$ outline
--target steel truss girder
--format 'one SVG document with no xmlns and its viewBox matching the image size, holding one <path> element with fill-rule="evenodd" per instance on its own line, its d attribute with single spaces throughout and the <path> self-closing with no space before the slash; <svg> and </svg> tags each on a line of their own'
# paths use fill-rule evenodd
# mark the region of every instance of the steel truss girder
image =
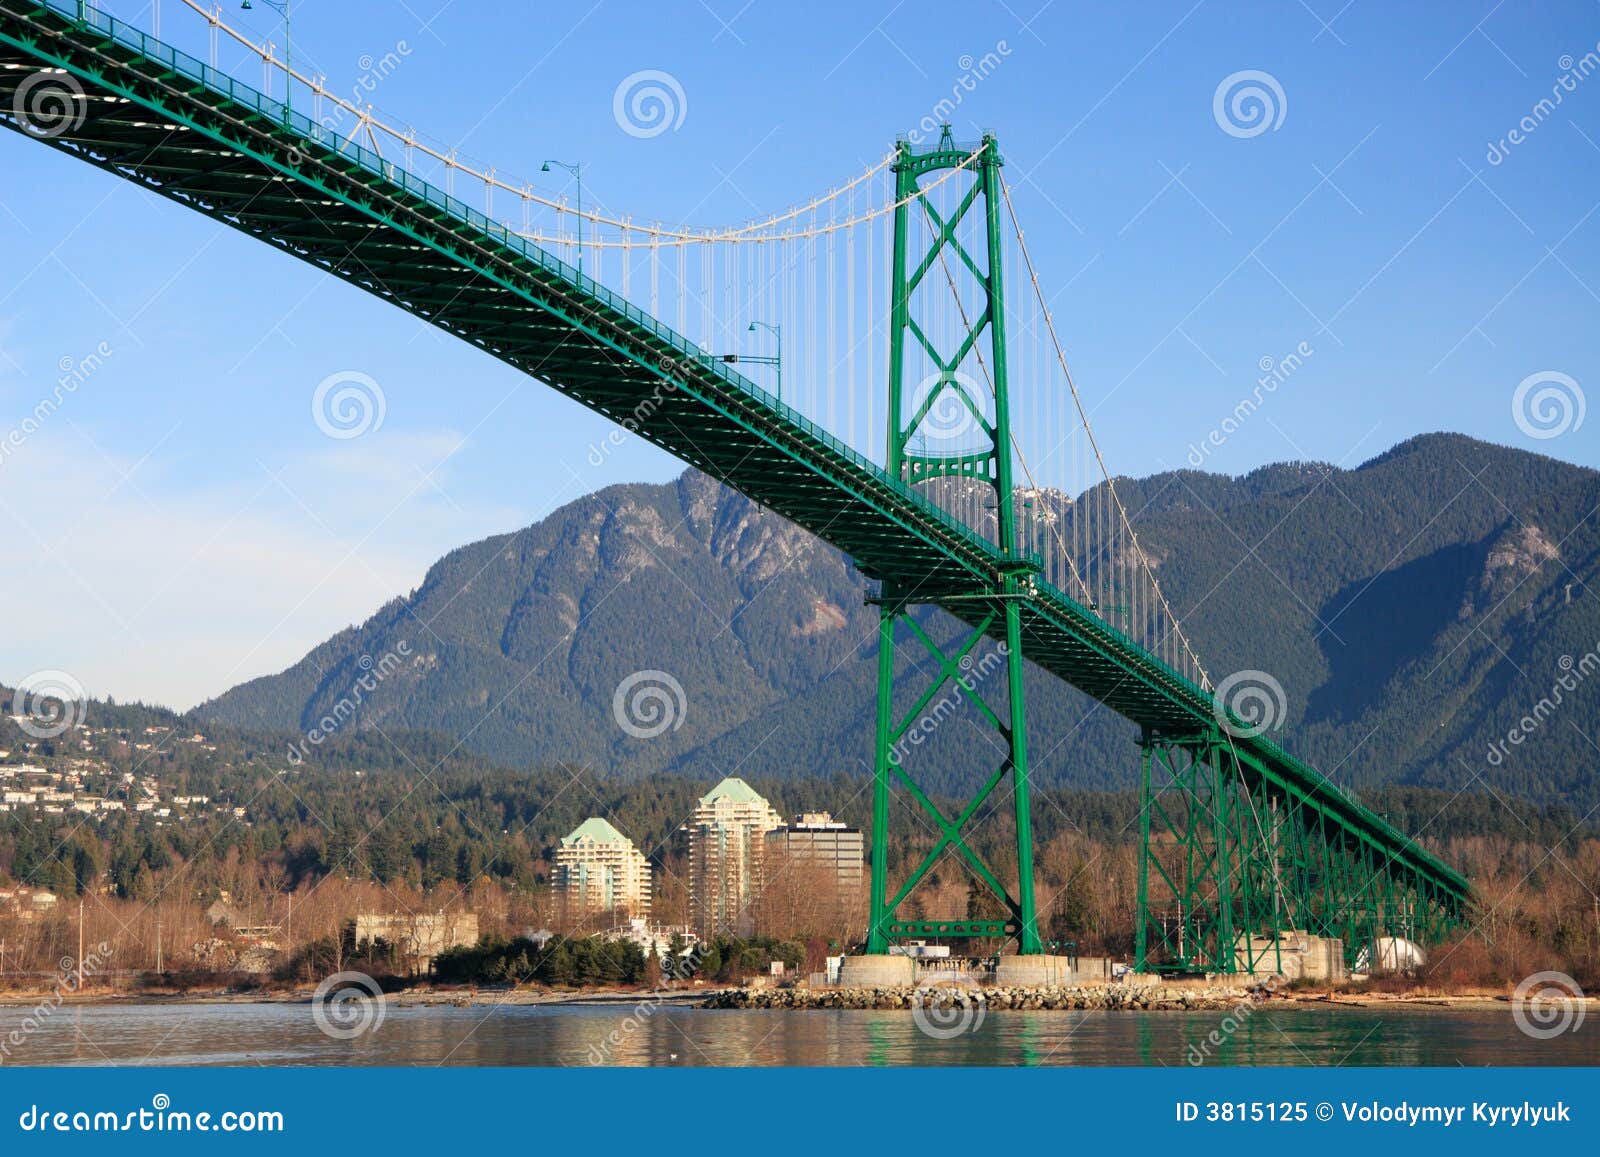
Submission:
<svg viewBox="0 0 1600 1157">
<path fill-rule="evenodd" d="M 1248 774 L 1231 736 L 1217 729 L 1186 736 L 1144 735 L 1141 741 L 1141 807 L 1135 967 L 1145 970 L 1264 974 L 1282 972 L 1292 931 L 1342 940 L 1346 965 L 1352 968 L 1377 937 L 1388 936 L 1436 943 L 1460 923 L 1463 913 L 1444 890 L 1403 870 L 1397 858 L 1352 835 L 1319 800 L 1278 790 L 1268 779 Z"/>
</svg>

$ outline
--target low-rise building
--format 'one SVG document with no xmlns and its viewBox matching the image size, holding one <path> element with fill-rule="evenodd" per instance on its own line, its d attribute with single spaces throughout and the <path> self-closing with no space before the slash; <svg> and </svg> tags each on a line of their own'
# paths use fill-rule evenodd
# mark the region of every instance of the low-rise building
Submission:
<svg viewBox="0 0 1600 1157">
<path fill-rule="evenodd" d="M 441 913 L 429 914 L 357 914 L 354 923 L 354 940 L 358 947 L 380 941 L 390 944 L 400 966 L 415 974 L 431 971 L 435 957 L 449 948 L 476 945 L 479 935 L 477 913 Z"/>
<path fill-rule="evenodd" d="M 863 832 L 835 819 L 827 811 L 798 814 L 792 822 L 767 833 L 768 852 L 772 859 L 788 870 L 821 875 L 844 896 L 852 895 L 860 886 L 863 876 L 865 846 Z"/>
<path fill-rule="evenodd" d="M 699 942 L 699 937 L 687 926 L 651 926 L 645 919 L 632 919 L 628 923 L 601 934 L 606 940 L 635 943 L 647 957 L 653 952 L 659 961 L 666 962 L 674 955 L 674 945 L 677 944 L 677 956 L 688 957 Z"/>
<path fill-rule="evenodd" d="M 58 899 L 55 894 L 43 889 L 19 885 L 11 888 L 0 889 L 0 908 L 16 913 L 24 919 L 28 919 L 51 912 L 56 907 Z"/>
</svg>

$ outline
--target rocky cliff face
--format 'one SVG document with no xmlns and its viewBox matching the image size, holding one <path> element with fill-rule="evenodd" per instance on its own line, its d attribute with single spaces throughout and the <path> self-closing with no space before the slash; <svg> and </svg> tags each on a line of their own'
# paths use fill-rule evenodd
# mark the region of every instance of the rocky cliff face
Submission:
<svg viewBox="0 0 1600 1157">
<path fill-rule="evenodd" d="M 1489 546 L 1481 580 L 1478 586 L 1480 603 L 1493 603 L 1543 571 L 1547 564 L 1560 561 L 1560 551 L 1541 527 L 1533 525 L 1520 524 L 1507 527 Z"/>
</svg>

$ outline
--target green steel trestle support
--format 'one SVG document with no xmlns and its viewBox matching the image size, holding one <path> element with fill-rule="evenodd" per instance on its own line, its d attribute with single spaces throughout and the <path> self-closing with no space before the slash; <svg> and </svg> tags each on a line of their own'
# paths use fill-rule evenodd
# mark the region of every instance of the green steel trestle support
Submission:
<svg viewBox="0 0 1600 1157">
<path fill-rule="evenodd" d="M 1246 773 L 1230 736 L 1220 729 L 1187 736 L 1144 735 L 1141 741 L 1141 799 L 1134 963 L 1138 970 L 1264 974 L 1282 972 L 1292 933 L 1340 939 L 1347 968 L 1361 967 L 1377 938 L 1394 936 L 1430 944 L 1446 937 L 1464 919 L 1460 904 L 1430 882 L 1399 870 L 1394 855 L 1340 819 L 1322 798 L 1301 794 Z"/>
<path fill-rule="evenodd" d="M 919 592 L 884 583 L 877 599 L 880 607 L 870 916 L 867 952 L 883 954 L 898 937 L 922 935 L 974 938 L 1014 937 L 1022 955 L 1042 952 L 1035 896 L 1020 600 L 1029 596 L 1038 565 L 1019 551 L 1013 483 L 1005 337 L 998 150 L 992 136 L 970 149 L 955 146 L 947 127 L 936 147 L 918 154 L 902 141 L 897 150 L 892 280 L 888 450 L 888 472 L 911 485 L 948 477 L 972 479 L 994 488 L 997 544 L 1007 563 L 985 587 L 962 595 L 990 605 L 984 618 L 949 657 L 911 614 Z M 1000 735 L 1006 755 L 965 808 L 954 819 L 940 812 L 907 769 L 901 741 L 946 685 Z M 1008 919 L 902 920 L 897 913 L 949 848 L 1008 913 Z M 891 792 L 897 784 L 934 820 L 941 836 L 891 897 L 888 887 L 887 854 Z M 964 829 L 1009 776 L 1015 824 L 1017 879 L 1014 895 L 966 840 Z M 912 309 L 916 292 L 945 293 L 953 271 L 976 281 L 981 310 L 966 322 L 957 350 L 941 350 L 927 335 Z M 938 662 L 940 674 L 905 715 L 895 715 L 896 628 L 903 624 Z M 992 708 L 964 674 L 981 639 L 1003 630 L 1007 702 L 1003 713 Z M 948 394 L 972 416 L 971 429 L 983 445 L 930 450 L 921 429 L 928 415 Z M 959 168 L 970 171 L 970 185 L 946 220 L 919 187 L 923 176 Z M 912 342 L 936 368 L 915 398 L 906 397 L 907 352 Z M 985 248 L 974 256 L 958 240 L 958 228 L 981 205 Z M 912 264 L 913 218 L 917 218 L 917 260 Z M 970 359 L 982 366 L 979 374 L 961 372 Z M 933 237 L 926 247 L 919 243 L 924 223 Z M 987 336 L 987 357 L 978 344 Z"/>
</svg>

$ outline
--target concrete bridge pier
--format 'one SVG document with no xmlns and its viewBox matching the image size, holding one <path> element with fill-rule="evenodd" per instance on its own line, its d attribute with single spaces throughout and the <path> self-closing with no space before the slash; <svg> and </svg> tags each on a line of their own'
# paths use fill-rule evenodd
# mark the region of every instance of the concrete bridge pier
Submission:
<svg viewBox="0 0 1600 1157">
<path fill-rule="evenodd" d="M 1066 956 L 1042 954 L 1024 955 L 1003 955 L 999 957 L 995 972 L 995 984 L 1001 986 L 1043 986 L 1072 984 L 1078 979 L 1070 958 Z"/>
<path fill-rule="evenodd" d="M 868 988 L 914 986 L 917 981 L 917 969 L 915 959 L 905 955 L 869 954 L 845 957 L 841 963 L 839 984 L 843 987 Z"/>
</svg>

